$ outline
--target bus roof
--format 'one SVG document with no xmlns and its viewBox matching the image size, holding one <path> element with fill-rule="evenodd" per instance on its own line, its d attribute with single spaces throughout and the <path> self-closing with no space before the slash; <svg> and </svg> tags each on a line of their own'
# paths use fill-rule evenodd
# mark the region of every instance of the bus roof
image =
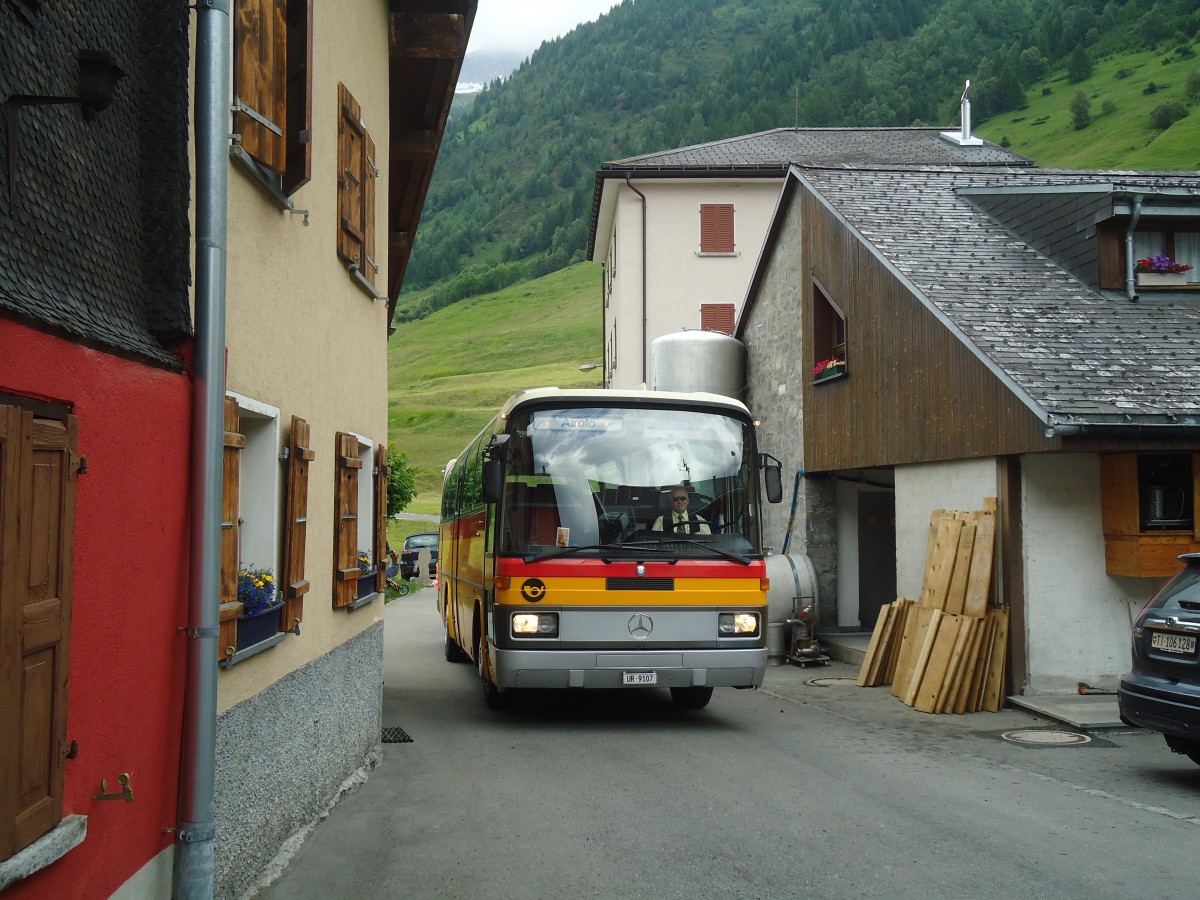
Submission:
<svg viewBox="0 0 1200 900">
<path fill-rule="evenodd" d="M 733 398 L 706 392 L 683 392 L 639 390 L 593 389 L 561 389 L 557 387 L 542 387 L 523 390 L 511 396 L 502 406 L 499 415 L 503 419 L 509 417 L 513 411 L 522 406 L 544 400 L 556 402 L 610 404 L 616 401 L 633 401 L 650 405 L 662 404 L 675 405 L 695 405 L 709 408 L 722 407 L 731 412 L 739 412 L 749 417 L 749 410 L 743 403 Z"/>
</svg>

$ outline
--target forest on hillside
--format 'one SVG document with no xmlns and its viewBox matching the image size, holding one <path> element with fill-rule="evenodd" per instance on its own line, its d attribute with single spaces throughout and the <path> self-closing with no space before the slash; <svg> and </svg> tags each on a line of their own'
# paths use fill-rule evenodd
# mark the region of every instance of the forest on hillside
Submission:
<svg viewBox="0 0 1200 900">
<path fill-rule="evenodd" d="M 1176 45 L 1188 54 L 1200 28 L 1200 7 L 1192 0 L 803 0 L 626 0 L 601 18 L 539 48 L 506 81 L 495 80 L 448 126 L 406 277 L 405 294 L 424 289 L 420 303 L 400 301 L 397 320 L 411 320 L 450 303 L 554 271 L 584 259 L 595 172 L 602 162 L 781 127 L 953 125 L 964 80 L 971 79 L 976 121 L 1022 106 L 1028 87 L 1055 71 L 1067 72 L 1069 82 L 1086 76 L 1094 59 L 1124 51 Z"/>
</svg>

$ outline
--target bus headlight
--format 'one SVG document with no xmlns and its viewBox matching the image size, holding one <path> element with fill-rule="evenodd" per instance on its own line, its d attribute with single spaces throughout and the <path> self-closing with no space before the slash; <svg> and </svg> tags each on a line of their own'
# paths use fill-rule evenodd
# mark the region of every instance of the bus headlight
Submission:
<svg viewBox="0 0 1200 900">
<path fill-rule="evenodd" d="M 558 636 L 558 613 L 539 612 L 537 613 L 514 613 L 512 617 L 512 633 L 514 637 L 544 637 L 549 638 Z"/>
<path fill-rule="evenodd" d="M 750 637 L 757 636 L 759 632 L 759 616 L 755 613 L 720 613 L 718 619 L 718 632 L 721 637 Z"/>
</svg>

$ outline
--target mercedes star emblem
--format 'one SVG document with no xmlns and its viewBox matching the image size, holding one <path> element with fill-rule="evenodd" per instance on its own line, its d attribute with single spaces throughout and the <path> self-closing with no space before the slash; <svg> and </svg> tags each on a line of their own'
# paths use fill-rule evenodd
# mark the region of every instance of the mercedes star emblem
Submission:
<svg viewBox="0 0 1200 900">
<path fill-rule="evenodd" d="M 639 613 L 631 617 L 628 624 L 629 633 L 636 639 L 645 639 L 651 634 L 653 627 L 653 620 L 647 615 Z"/>
</svg>

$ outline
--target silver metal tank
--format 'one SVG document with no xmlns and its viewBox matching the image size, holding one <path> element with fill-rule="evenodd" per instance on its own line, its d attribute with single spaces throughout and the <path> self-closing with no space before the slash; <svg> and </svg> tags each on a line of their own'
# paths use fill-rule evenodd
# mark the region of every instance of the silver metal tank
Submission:
<svg viewBox="0 0 1200 900">
<path fill-rule="evenodd" d="M 810 605 L 815 608 L 819 598 L 815 567 L 806 554 L 789 554 L 785 555 L 770 555 L 766 557 L 766 570 L 770 583 L 768 591 L 767 630 L 768 664 L 782 663 L 786 654 L 789 635 L 785 635 L 785 622 L 792 614 L 794 609 Z"/>
<path fill-rule="evenodd" d="M 735 338 L 720 332 L 695 330 L 662 335 L 651 342 L 649 356 L 649 389 L 654 390 L 691 392 L 700 390 L 744 401 L 746 347 Z"/>
</svg>

